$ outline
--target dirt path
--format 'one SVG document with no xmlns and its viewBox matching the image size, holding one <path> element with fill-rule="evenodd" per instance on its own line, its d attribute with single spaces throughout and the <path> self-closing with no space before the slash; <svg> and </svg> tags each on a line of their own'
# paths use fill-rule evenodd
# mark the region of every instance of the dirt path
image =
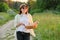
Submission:
<svg viewBox="0 0 60 40">
<path fill-rule="evenodd" d="M 15 37 L 13 35 L 14 33 L 14 29 L 13 25 L 14 21 L 12 20 L 8 22 L 1 27 L 0 28 L 0 40 L 11 40 Z"/>
<path fill-rule="evenodd" d="M 7 23 L 0 27 L 0 40 L 16 40 L 14 37 L 14 33 L 15 29 L 13 25 L 14 25 L 14 21 L 12 20 L 8 22 Z M 29 39 L 32 40 L 32 37 Z"/>
</svg>

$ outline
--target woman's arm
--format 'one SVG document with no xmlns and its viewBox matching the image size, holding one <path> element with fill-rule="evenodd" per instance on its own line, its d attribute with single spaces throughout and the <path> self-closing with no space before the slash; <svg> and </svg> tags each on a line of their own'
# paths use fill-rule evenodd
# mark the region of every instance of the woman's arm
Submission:
<svg viewBox="0 0 60 40">
<path fill-rule="evenodd" d="M 33 23 L 32 15 L 30 13 L 29 15 L 29 20 L 31 25 L 26 25 L 25 27 L 28 29 L 33 29 L 37 28 L 37 26 L 38 22 L 36 21 Z"/>
<path fill-rule="evenodd" d="M 25 25 L 23 23 L 19 23 L 19 17 L 18 19 L 19 15 L 16 15 L 14 21 L 14 27 L 19 27 L 21 25 Z"/>
<path fill-rule="evenodd" d="M 33 29 L 37 28 L 38 22 L 35 22 L 31 25 L 24 26 L 28 29 Z"/>
<path fill-rule="evenodd" d="M 35 29 L 36 27 L 37 26 L 29 25 L 25 27 L 28 29 Z"/>
<path fill-rule="evenodd" d="M 21 23 L 17 23 L 16 27 L 21 26 L 19 25 L 24 25 L 25 27 L 25 24 Z"/>
</svg>

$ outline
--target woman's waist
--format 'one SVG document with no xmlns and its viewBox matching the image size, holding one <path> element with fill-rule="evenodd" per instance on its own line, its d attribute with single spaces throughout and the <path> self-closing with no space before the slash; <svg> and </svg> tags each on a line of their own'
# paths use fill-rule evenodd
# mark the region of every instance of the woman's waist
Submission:
<svg viewBox="0 0 60 40">
<path fill-rule="evenodd" d="M 19 31 L 16 31 L 22 34 L 31 34 L 29 33 Z"/>
<path fill-rule="evenodd" d="M 29 30 L 31 30 L 24 27 L 26 26 L 22 25 L 20 26 L 19 26 L 15 29 L 20 30 L 27 30 L 25 31 Z"/>
<path fill-rule="evenodd" d="M 23 25 L 21 25 L 16 28 L 17 29 L 25 29 L 25 26 Z"/>
<path fill-rule="evenodd" d="M 30 31 L 30 29 L 24 28 L 26 27 L 22 25 L 17 28 L 15 29 L 17 30 L 26 31 Z"/>
</svg>

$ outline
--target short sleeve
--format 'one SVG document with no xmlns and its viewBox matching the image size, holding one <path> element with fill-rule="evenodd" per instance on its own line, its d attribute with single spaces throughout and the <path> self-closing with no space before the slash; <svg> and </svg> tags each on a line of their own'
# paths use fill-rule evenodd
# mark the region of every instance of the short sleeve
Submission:
<svg viewBox="0 0 60 40">
<path fill-rule="evenodd" d="M 18 22 L 18 15 L 16 15 L 14 19 L 14 26 L 15 28 Z"/>
<path fill-rule="evenodd" d="M 29 14 L 30 25 L 31 24 L 33 24 L 33 19 L 31 14 Z"/>
</svg>

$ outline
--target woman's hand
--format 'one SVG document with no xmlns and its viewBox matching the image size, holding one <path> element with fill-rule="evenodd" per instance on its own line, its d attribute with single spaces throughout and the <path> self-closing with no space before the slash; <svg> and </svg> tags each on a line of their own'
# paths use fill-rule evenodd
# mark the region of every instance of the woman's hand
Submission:
<svg viewBox="0 0 60 40">
<path fill-rule="evenodd" d="M 24 26 L 26 25 L 22 23 L 18 23 L 16 27 L 21 26 L 19 25 L 24 25 Z"/>
<path fill-rule="evenodd" d="M 38 22 L 39 21 L 36 21 L 31 25 L 24 26 L 28 29 L 33 29 L 37 28 Z"/>
<path fill-rule="evenodd" d="M 18 24 L 20 25 L 24 25 L 25 27 L 25 24 L 21 23 Z"/>
<path fill-rule="evenodd" d="M 36 28 L 37 28 L 38 22 L 39 21 L 35 21 L 33 24 L 33 27 Z"/>
</svg>

